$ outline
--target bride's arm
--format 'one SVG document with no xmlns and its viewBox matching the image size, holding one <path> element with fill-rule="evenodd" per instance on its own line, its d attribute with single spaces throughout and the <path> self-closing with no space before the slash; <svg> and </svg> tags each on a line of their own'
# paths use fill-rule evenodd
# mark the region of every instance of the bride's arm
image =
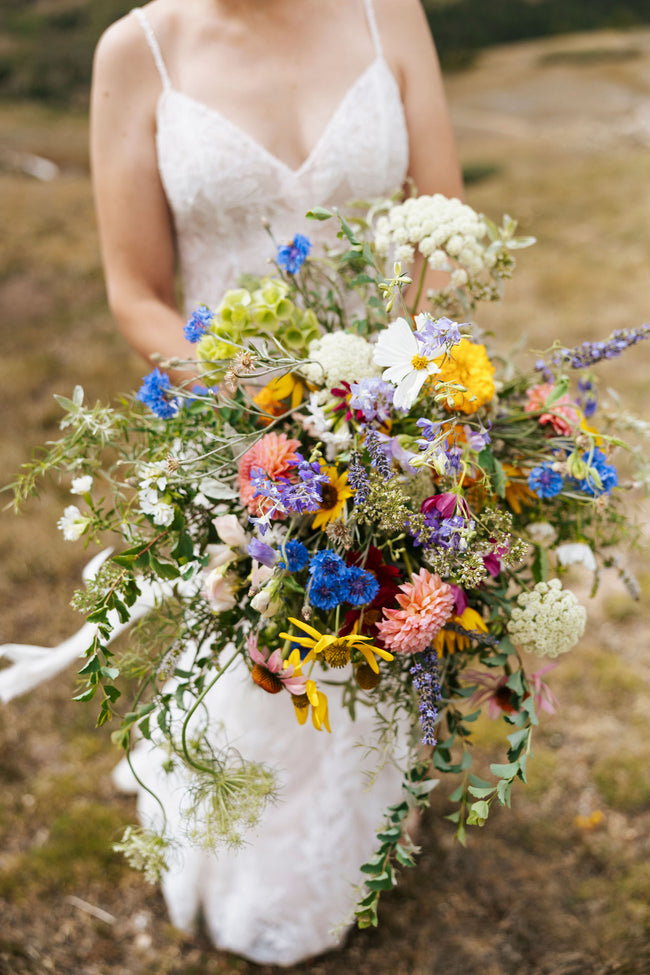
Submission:
<svg viewBox="0 0 650 975">
<path fill-rule="evenodd" d="M 463 197 L 462 176 L 438 59 L 423 8 L 419 0 L 375 0 L 379 28 L 387 59 L 399 81 L 409 134 L 409 176 L 420 195 L 441 193 L 448 197 Z M 428 269 L 425 277 L 424 290 L 446 283 L 447 276 Z M 410 271 L 414 282 L 418 282 L 423 262 L 419 255 Z M 415 284 L 410 287 L 408 297 L 414 300 Z"/>
<path fill-rule="evenodd" d="M 147 360 L 155 353 L 184 358 L 192 358 L 192 347 L 182 336 L 183 321 L 174 301 L 174 277 L 175 257 L 172 225 L 158 170 L 155 143 L 155 107 L 160 88 L 160 81 L 140 27 L 133 17 L 127 17 L 110 27 L 100 41 L 96 51 L 91 94 L 91 166 L 109 306 L 129 344 Z M 178 372 L 177 378 L 187 378 L 188 373 Z"/>
</svg>

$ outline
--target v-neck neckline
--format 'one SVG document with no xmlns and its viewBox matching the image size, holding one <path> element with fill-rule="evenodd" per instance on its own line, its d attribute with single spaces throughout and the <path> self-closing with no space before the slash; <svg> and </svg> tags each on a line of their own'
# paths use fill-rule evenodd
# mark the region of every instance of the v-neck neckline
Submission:
<svg viewBox="0 0 650 975">
<path fill-rule="evenodd" d="M 158 102 L 158 113 L 165 97 L 174 96 L 195 106 L 204 113 L 215 118 L 221 123 L 237 134 L 264 157 L 293 177 L 297 177 L 307 169 L 316 157 L 347 103 L 364 81 L 380 64 L 388 68 L 391 79 L 397 84 L 382 54 L 380 52 L 352 83 L 344 93 L 334 109 L 316 142 L 302 163 L 294 167 L 284 161 L 244 128 L 229 118 L 217 109 L 170 85 L 166 86 L 161 93 Z"/>
</svg>

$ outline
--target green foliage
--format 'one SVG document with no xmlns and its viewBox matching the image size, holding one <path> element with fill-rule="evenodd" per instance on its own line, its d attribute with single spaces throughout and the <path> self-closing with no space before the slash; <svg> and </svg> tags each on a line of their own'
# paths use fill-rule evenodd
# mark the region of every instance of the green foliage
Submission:
<svg viewBox="0 0 650 975">
<path fill-rule="evenodd" d="M 489 4 L 482 0 L 459 0 L 453 3 L 443 3 L 438 0 L 427 0 L 426 4 L 429 23 L 444 67 L 454 69 L 467 67 L 476 52 L 488 46 L 569 32 L 610 28 L 621 28 L 650 23 L 650 8 L 646 0 L 628 0 L 613 5 L 609 0 L 546 0 L 532 3 L 525 0 L 493 0 Z"/>
</svg>

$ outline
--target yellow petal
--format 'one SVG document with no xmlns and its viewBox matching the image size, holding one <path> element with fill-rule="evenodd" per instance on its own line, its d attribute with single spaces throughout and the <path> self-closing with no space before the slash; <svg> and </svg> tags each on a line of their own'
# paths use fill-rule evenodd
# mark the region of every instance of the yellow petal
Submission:
<svg viewBox="0 0 650 975">
<path fill-rule="evenodd" d="M 370 648 L 360 645 L 358 648 L 366 660 L 371 669 L 376 673 L 379 673 L 379 669 L 373 653 L 371 652 Z"/>
<path fill-rule="evenodd" d="M 289 621 L 290 622 L 302 629 L 306 632 L 309 633 L 317 640 L 321 639 L 322 634 L 317 630 L 308 624 L 291 617 L 290 616 Z"/>
</svg>

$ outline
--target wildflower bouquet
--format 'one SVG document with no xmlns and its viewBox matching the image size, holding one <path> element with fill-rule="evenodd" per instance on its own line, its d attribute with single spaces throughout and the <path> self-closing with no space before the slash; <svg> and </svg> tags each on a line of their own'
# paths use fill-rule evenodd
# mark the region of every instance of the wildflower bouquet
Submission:
<svg viewBox="0 0 650 975">
<path fill-rule="evenodd" d="M 275 273 L 228 292 L 217 309 L 198 308 L 184 328 L 197 353 L 192 362 L 159 362 L 136 396 L 113 408 L 86 406 L 79 386 L 71 400 L 62 398 L 64 436 L 44 458 L 29 466 L 17 486 L 18 499 L 33 491 L 37 476 L 53 469 L 73 475 L 71 489 L 83 504 L 66 507 L 59 524 L 67 540 L 118 537 L 118 552 L 105 559 L 76 601 L 94 627 L 81 675 L 86 684 L 76 699 L 100 698 L 99 723 L 118 721 L 113 737 L 128 755 L 135 735 L 166 739 L 171 761 L 209 778 L 225 835 L 244 807 L 258 811 L 274 788 L 268 771 L 214 750 L 207 733 L 190 725 L 200 703 L 234 661 L 243 662 L 261 693 L 277 694 L 277 707 L 295 710 L 297 735 L 308 720 L 325 736 L 339 716 L 327 706 L 334 684 L 343 707 L 376 711 L 378 740 L 388 752 L 398 727 L 408 729 L 410 752 L 404 771 L 404 802 L 389 808 L 375 857 L 362 867 L 365 881 L 357 910 L 360 925 L 376 924 L 379 893 L 394 886 L 397 865 L 411 865 L 416 851 L 402 828 L 410 809 L 427 804 L 434 770 L 457 776 L 450 819 L 463 842 L 467 825 L 483 825 L 494 803 L 509 804 L 514 780 L 525 781 L 532 736 L 541 711 L 553 711 L 557 703 L 544 679 L 555 662 L 532 669 L 534 656 L 553 660 L 576 645 L 585 627 L 585 610 L 561 581 L 566 566 L 580 560 L 594 572 L 617 561 L 613 548 L 629 531 L 620 498 L 628 485 L 614 463 L 616 412 L 602 410 L 597 429 L 592 424 L 598 401 L 591 366 L 650 335 L 648 326 L 571 350 L 556 345 L 525 372 L 491 352 L 470 320 L 477 301 L 497 299 L 514 266 L 514 251 L 532 241 L 518 238 L 509 217 L 498 227 L 458 201 L 436 196 L 382 204 L 355 218 L 315 209 L 312 219 L 339 221 L 338 245 L 316 259 L 303 235 L 276 250 Z M 486 780 L 472 773 L 473 727 L 483 707 L 508 725 L 506 753 Z M 152 849 L 131 831 L 122 847 L 152 873 Z M 109 646 L 114 631 L 144 614 L 123 651 Z M 444 286 L 423 295 L 427 268 L 446 273 Z M 166 369 L 187 370 L 187 382 L 172 383 Z M 123 677 L 136 695 L 122 707 Z"/>
</svg>

